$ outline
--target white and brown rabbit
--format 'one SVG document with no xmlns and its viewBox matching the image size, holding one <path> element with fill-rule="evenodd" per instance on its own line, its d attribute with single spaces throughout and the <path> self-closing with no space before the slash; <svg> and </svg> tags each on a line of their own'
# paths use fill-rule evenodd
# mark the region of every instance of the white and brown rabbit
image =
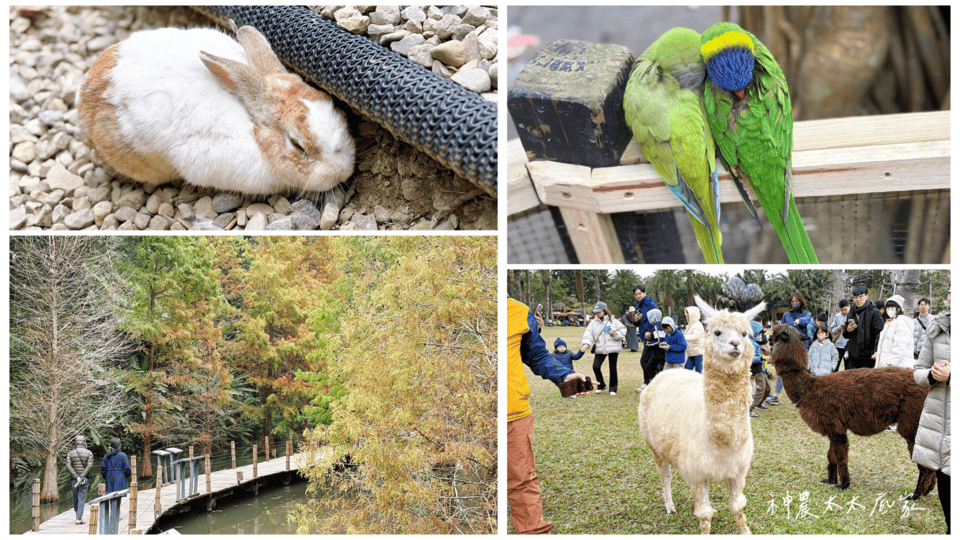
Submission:
<svg viewBox="0 0 960 540">
<path fill-rule="evenodd" d="M 102 52 L 80 83 L 76 100 L 81 124 L 93 148 L 108 167 L 127 177 L 151 185 L 181 178 L 193 185 L 252 194 L 269 194 L 283 192 L 326 191 L 349 178 L 354 170 L 355 148 L 344 114 L 333 106 L 331 96 L 304 83 L 300 77 L 287 71 L 258 30 L 246 25 L 237 31 L 238 42 L 217 30 L 168 28 L 138 32 Z"/>
</svg>

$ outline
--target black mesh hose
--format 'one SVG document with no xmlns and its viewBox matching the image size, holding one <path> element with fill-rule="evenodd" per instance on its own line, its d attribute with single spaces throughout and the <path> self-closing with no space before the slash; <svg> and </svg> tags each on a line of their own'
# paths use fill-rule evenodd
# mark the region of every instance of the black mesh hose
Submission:
<svg viewBox="0 0 960 540">
<path fill-rule="evenodd" d="M 267 39 L 280 59 L 299 75 L 324 89 L 384 127 L 400 139 L 428 154 L 492 196 L 497 198 L 497 108 L 496 104 L 363 37 L 352 34 L 303 6 L 204 6 L 196 8 L 226 26 L 228 19 L 233 19 L 238 27 L 248 25 L 257 28 Z"/>
</svg>

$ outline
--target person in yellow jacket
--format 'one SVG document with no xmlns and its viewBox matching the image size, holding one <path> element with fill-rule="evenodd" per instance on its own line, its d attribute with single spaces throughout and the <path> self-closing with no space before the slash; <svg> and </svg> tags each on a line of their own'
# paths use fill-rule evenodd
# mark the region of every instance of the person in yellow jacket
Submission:
<svg viewBox="0 0 960 540">
<path fill-rule="evenodd" d="M 542 502 L 532 445 L 534 417 L 530 405 L 530 392 L 523 365 L 527 365 L 533 373 L 558 385 L 566 381 L 577 378 L 585 380 L 584 376 L 558 362 L 548 350 L 539 332 L 540 325 L 527 306 L 511 298 L 507 301 L 508 317 L 508 474 L 507 495 L 515 532 L 522 534 L 550 534 L 554 525 L 542 519 Z"/>
</svg>

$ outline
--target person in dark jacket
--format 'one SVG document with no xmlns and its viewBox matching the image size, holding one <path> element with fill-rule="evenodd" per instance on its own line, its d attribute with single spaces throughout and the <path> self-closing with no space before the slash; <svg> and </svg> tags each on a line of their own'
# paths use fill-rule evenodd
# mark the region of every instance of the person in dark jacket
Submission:
<svg viewBox="0 0 960 540">
<path fill-rule="evenodd" d="M 559 362 L 569 370 L 575 371 L 573 364 L 573 360 L 577 360 L 583 357 L 584 352 L 579 350 L 575 353 L 569 351 L 565 342 L 560 338 L 556 338 L 554 345 L 555 349 L 553 354 L 557 361 Z"/>
<path fill-rule="evenodd" d="M 71 477 L 72 495 L 73 506 L 76 514 L 76 524 L 83 524 L 82 518 L 84 510 L 86 496 L 89 485 L 89 478 L 94 462 L 93 453 L 87 449 L 84 435 L 78 435 L 75 440 L 77 446 L 68 452 L 66 460 L 66 468 Z"/>
<path fill-rule="evenodd" d="M 637 328 L 636 330 L 639 341 L 645 343 L 653 338 L 654 326 L 648 317 L 649 310 L 658 310 L 658 307 L 652 298 L 646 295 L 644 285 L 636 285 L 634 289 L 635 298 L 637 301 L 634 314 L 634 320 Z M 648 346 L 644 345 L 640 361 L 642 367 L 647 366 L 653 351 Z"/>
<path fill-rule="evenodd" d="M 877 349 L 880 333 L 884 326 L 884 318 L 873 302 L 869 300 L 866 287 L 860 286 L 853 290 L 854 307 L 848 314 L 846 324 L 842 335 L 848 339 L 847 346 L 847 352 L 850 358 L 850 369 L 863 368 L 872 368 L 876 365 L 873 356 Z"/>
<path fill-rule="evenodd" d="M 632 352 L 638 352 L 639 348 L 639 344 L 637 335 L 637 331 L 634 319 L 635 307 L 631 306 L 621 319 L 621 321 L 627 329 L 626 340 L 626 347 Z"/>
<path fill-rule="evenodd" d="M 652 309 L 647 313 L 651 326 L 652 330 L 649 334 L 649 338 L 643 338 L 644 353 L 646 356 L 646 361 L 641 360 L 641 364 L 644 376 L 644 384 L 635 390 L 640 393 L 664 367 L 665 350 L 658 346 L 665 340 L 666 335 L 661 326 L 662 314 L 659 309 Z"/>
<path fill-rule="evenodd" d="M 111 438 L 110 449 L 102 461 L 101 474 L 105 479 L 106 492 L 110 493 L 123 490 L 128 488 L 128 479 L 131 474 L 131 470 L 128 456 L 120 450 L 120 440 L 117 438 Z"/>
</svg>

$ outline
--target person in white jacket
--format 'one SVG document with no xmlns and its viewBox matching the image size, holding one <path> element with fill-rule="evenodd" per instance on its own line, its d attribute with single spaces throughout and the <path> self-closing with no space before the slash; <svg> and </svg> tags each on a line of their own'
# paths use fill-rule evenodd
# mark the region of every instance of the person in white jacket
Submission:
<svg viewBox="0 0 960 540">
<path fill-rule="evenodd" d="M 595 392 L 599 393 L 607 388 L 601 370 L 604 360 L 609 359 L 610 380 L 609 393 L 612 396 L 616 395 L 618 387 L 617 364 L 617 358 L 622 349 L 622 341 L 626 334 L 626 328 L 608 309 L 604 302 L 598 302 L 593 309 L 595 316 L 590 322 L 584 332 L 581 347 L 584 352 L 588 351 L 595 345 L 593 369 L 598 386 Z"/>
<path fill-rule="evenodd" d="M 913 369 L 914 364 L 914 327 L 913 320 L 904 313 L 902 307 L 904 300 L 902 296 L 894 295 L 887 300 L 884 307 L 884 315 L 886 322 L 880 334 L 877 351 L 874 355 L 876 368 L 891 366 Z"/>
<path fill-rule="evenodd" d="M 684 368 L 688 370 L 695 369 L 698 373 L 702 373 L 703 367 L 703 351 L 705 335 L 704 327 L 701 321 L 701 316 L 699 308 L 695 306 L 689 306 L 685 308 L 685 314 L 687 322 L 686 328 L 683 332 L 684 338 L 687 344 L 687 358 Z"/>
</svg>

